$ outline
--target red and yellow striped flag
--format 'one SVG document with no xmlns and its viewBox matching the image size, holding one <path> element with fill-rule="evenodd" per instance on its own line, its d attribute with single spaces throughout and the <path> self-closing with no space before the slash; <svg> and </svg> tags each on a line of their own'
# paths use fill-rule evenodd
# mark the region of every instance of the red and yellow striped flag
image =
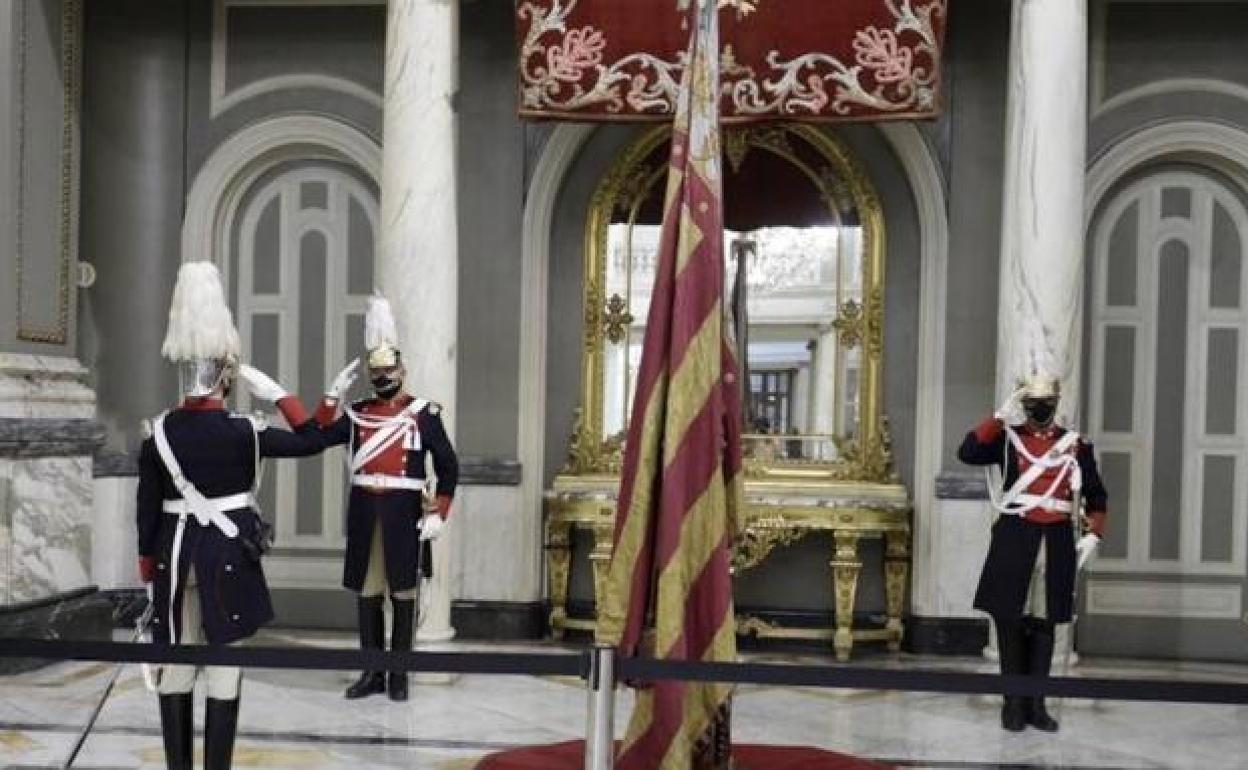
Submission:
<svg viewBox="0 0 1248 770">
<path fill-rule="evenodd" d="M 660 659 L 731 661 L 736 652 L 730 561 L 735 524 L 741 506 L 740 395 L 731 324 L 725 323 L 721 153 L 718 101 L 718 23 L 714 0 L 702 0 L 693 30 L 675 118 L 657 272 L 645 334 L 619 493 L 614 548 L 603 605 L 598 612 L 598 641 L 618 646 L 625 656 L 647 651 Z M 623 770 L 671 770 L 704 765 L 706 752 L 725 732 L 731 686 L 722 684 L 658 682 L 640 689 L 617 766 Z"/>
</svg>

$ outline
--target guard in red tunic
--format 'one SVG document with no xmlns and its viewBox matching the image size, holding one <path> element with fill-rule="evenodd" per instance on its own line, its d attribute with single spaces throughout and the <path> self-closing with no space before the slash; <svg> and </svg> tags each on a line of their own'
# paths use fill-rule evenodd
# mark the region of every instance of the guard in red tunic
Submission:
<svg viewBox="0 0 1248 770">
<path fill-rule="evenodd" d="M 420 578 L 431 574 L 430 541 L 437 538 L 449 513 L 459 473 L 456 455 L 442 423 L 440 405 L 403 393 L 405 370 L 395 343 L 396 334 L 389 306 L 381 296 L 372 298 L 365 321 L 369 375 L 376 397 L 353 403 L 335 420 L 338 404 L 353 381 L 356 362 L 351 363 L 337 376 L 316 415 L 329 445 L 345 444 L 349 446 L 351 488 L 347 514 L 347 545 L 343 584 L 357 593 L 360 642 L 362 649 L 384 649 L 383 600 L 389 594 L 392 608 L 391 651 L 411 651 L 415 613 Z M 353 699 L 388 691 L 391 700 L 406 701 L 409 692 L 406 673 L 389 673 L 368 670 L 346 690 L 346 698 Z M 432 491 L 426 472 L 426 457 L 432 457 L 437 489 Z"/>
<path fill-rule="evenodd" d="M 1003 478 L 1003 496 L 998 498 L 990 483 L 993 503 L 1000 515 L 993 526 L 991 543 L 973 605 L 991 616 L 997 632 L 1001 673 L 1048 677 L 1054 648 L 1055 624 L 1072 620 L 1076 573 L 1095 554 L 1104 530 L 1108 497 L 1097 468 L 1092 446 L 1077 433 L 1055 424 L 1061 384 L 1055 377 L 1030 376 L 1001 410 L 967 434 L 958 452 L 959 459 L 971 465 L 1000 465 Z M 1005 696 L 1001 723 L 1006 730 L 1020 731 L 1028 724 L 1045 731 L 1057 731 L 1058 723 L 1048 714 L 1043 697 Z M 1019 401 L 1026 420 L 1012 425 L 1009 417 Z M 1077 538 L 1077 529 L 1087 530 Z"/>
</svg>

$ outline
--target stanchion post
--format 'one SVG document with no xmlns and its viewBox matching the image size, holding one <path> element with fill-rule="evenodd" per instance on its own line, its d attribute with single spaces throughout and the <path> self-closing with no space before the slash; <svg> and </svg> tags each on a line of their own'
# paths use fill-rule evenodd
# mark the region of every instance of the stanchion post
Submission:
<svg viewBox="0 0 1248 770">
<path fill-rule="evenodd" d="M 615 650 L 612 646 L 595 645 L 591 652 L 591 663 L 588 681 L 587 723 L 584 770 L 612 770 L 614 756 L 614 710 L 615 676 L 614 666 Z"/>
</svg>

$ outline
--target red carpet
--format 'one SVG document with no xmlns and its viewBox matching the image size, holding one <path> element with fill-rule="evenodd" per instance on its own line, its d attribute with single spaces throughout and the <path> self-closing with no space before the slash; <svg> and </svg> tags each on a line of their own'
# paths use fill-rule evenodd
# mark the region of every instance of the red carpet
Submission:
<svg viewBox="0 0 1248 770">
<path fill-rule="evenodd" d="M 859 759 L 851 756 L 805 747 L 793 747 L 746 745 L 733 745 L 734 770 L 889 770 L 892 766 Z M 582 740 L 557 744 L 522 748 L 490 755 L 476 765 L 475 770 L 582 770 L 584 758 L 584 749 Z"/>
</svg>

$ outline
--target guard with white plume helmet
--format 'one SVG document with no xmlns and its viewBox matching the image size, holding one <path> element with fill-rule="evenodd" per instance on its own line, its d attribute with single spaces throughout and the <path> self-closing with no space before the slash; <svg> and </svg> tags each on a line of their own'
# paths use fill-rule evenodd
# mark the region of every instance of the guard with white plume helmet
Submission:
<svg viewBox="0 0 1248 770">
<path fill-rule="evenodd" d="M 375 397 L 354 402 L 338 417 L 338 408 L 355 378 L 359 360 L 352 361 L 335 377 L 316 415 L 325 432 L 327 445 L 347 444 L 352 487 L 347 510 L 347 543 L 343 585 L 357 594 L 360 645 L 364 649 L 384 649 L 383 603 L 388 595 L 393 611 L 390 650 L 411 650 L 419 580 L 431 574 L 430 542 L 442 533 L 457 483 L 458 461 L 441 419 L 441 405 L 403 392 L 405 374 L 393 312 L 387 300 L 378 293 L 369 300 L 365 324 L 366 362 Z M 398 702 L 408 697 L 407 674 L 366 671 L 346 690 L 346 698 L 354 699 L 384 692 Z M 427 475 L 426 464 L 431 457 L 437 483 Z"/>
<path fill-rule="evenodd" d="M 269 544 L 269 528 L 259 516 L 256 499 L 263 458 L 307 456 L 324 450 L 324 435 L 296 398 L 266 374 L 239 362 L 239 340 L 215 265 L 192 261 L 179 268 L 162 353 L 179 366 L 184 397 L 180 405 L 150 420 L 150 435 L 140 448 L 137 511 L 139 573 L 152 599 L 150 634 L 156 644 L 229 644 L 251 636 L 273 618 L 273 607 L 259 560 Z M 193 760 L 192 694 L 199 672 L 195 666 L 160 666 L 156 680 L 167 767 L 191 769 Z M 241 672 L 237 667 L 207 667 L 203 672 L 208 696 L 204 732 L 204 766 L 210 770 L 230 768 L 238 718 Z M 274 402 L 294 431 L 276 429 L 261 420 L 228 412 L 224 404 L 236 377 L 242 380 L 254 398 Z"/>
<path fill-rule="evenodd" d="M 965 464 L 1000 467 L 1002 481 L 987 480 L 993 505 L 999 513 L 973 605 L 992 617 L 997 634 L 1002 674 L 1049 676 L 1054 648 L 1056 623 L 1069 623 L 1073 617 L 1077 571 L 1094 556 L 1104 530 L 1107 511 L 1107 494 L 1099 473 L 1092 445 L 1077 433 L 1058 424 L 1063 366 L 1049 344 L 1042 322 L 1033 318 L 1024 324 L 1026 343 L 1017 365 L 1016 388 L 1002 407 L 967 434 L 957 454 Z M 1028 725 L 1050 732 L 1058 730 L 1058 723 L 1047 711 L 1044 697 L 1005 696 L 1001 717 L 1004 729 L 1021 732 Z"/>
</svg>

